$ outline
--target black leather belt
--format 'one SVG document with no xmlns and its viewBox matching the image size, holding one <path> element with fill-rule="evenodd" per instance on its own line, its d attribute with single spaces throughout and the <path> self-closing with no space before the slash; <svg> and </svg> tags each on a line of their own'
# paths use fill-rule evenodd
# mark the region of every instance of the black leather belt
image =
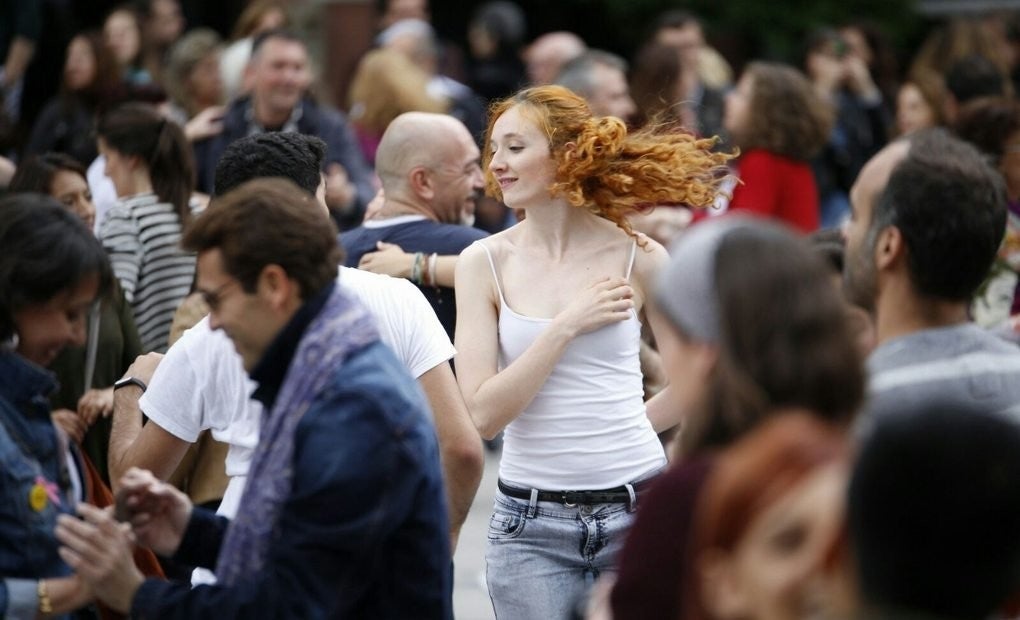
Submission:
<svg viewBox="0 0 1020 620">
<path fill-rule="evenodd" d="M 560 491 L 538 490 L 537 495 L 537 501 L 557 502 L 567 506 L 572 506 L 581 504 L 624 503 L 629 503 L 632 497 L 625 486 L 614 487 L 614 488 L 598 490 Z M 497 480 L 498 488 L 503 494 L 517 499 L 530 500 L 532 495 L 531 489 L 515 487 L 506 484 L 501 480 Z M 655 479 L 654 477 L 631 485 L 636 494 L 649 488 Z"/>
</svg>

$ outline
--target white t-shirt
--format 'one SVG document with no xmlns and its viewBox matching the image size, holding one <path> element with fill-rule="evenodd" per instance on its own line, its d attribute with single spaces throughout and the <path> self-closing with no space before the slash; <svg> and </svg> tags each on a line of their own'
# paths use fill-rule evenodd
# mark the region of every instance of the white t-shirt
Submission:
<svg viewBox="0 0 1020 620">
<path fill-rule="evenodd" d="M 241 359 L 229 338 L 221 331 L 211 331 L 207 316 L 181 337 L 169 350 L 157 369 L 147 390 L 140 399 L 140 408 L 150 420 L 178 438 L 194 443 L 202 430 L 210 429 L 214 438 L 229 445 L 226 461 L 226 474 L 231 478 L 217 514 L 231 517 L 235 514 L 258 436 L 263 407 L 249 397 L 256 387 L 244 371 Z M 338 280 L 366 306 L 376 320 L 382 341 L 390 347 L 415 378 L 453 357 L 455 350 L 431 307 L 418 289 L 408 281 L 342 267 Z"/>
</svg>

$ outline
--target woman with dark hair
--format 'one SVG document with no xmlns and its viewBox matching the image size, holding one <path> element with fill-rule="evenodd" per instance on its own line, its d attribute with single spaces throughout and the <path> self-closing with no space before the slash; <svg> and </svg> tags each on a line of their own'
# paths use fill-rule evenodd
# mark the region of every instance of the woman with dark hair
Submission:
<svg viewBox="0 0 1020 620">
<path fill-rule="evenodd" d="M 669 266 L 661 272 L 656 290 L 656 309 L 650 316 L 672 394 L 671 403 L 683 415 L 684 425 L 674 454 L 678 463 L 665 473 L 646 496 L 621 558 L 620 575 L 612 593 L 613 612 L 617 618 L 677 619 L 680 610 L 676 587 L 690 567 L 689 546 L 694 510 L 713 464 L 713 455 L 783 408 L 800 408 L 832 424 L 848 426 L 863 398 L 865 378 L 861 359 L 846 317 L 845 306 L 822 259 L 784 227 L 756 218 L 730 215 L 701 223 L 680 237 L 673 247 Z"/>
<path fill-rule="evenodd" d="M 729 209 L 751 211 L 783 221 L 804 232 L 811 232 L 819 227 L 820 217 L 818 190 L 809 160 L 826 145 L 833 118 L 831 107 L 817 96 L 807 78 L 794 68 L 773 63 L 752 62 L 745 70 L 736 87 L 726 98 L 724 124 L 733 144 L 742 149 L 736 168 L 740 183 L 733 188 Z"/>
<path fill-rule="evenodd" d="M 105 44 L 115 58 L 118 69 L 116 75 L 118 79 L 127 84 L 135 86 L 145 86 L 153 83 L 153 78 L 143 65 L 142 48 L 142 29 L 140 16 L 136 8 L 129 3 L 125 3 L 114 8 L 107 16 L 103 25 L 103 36 Z"/>
<path fill-rule="evenodd" d="M 511 228 L 472 245 L 463 252 L 456 266 L 458 381 L 478 430 L 486 438 L 505 432 L 498 487 L 486 554 L 488 589 L 498 618 L 563 618 L 591 580 L 614 568 L 616 555 L 637 505 L 637 495 L 667 463 L 655 431 L 676 424 L 671 409 L 644 403 L 639 358 L 641 316 L 655 270 L 667 260 L 665 250 L 657 243 L 633 233 L 625 216 L 649 204 L 672 203 L 703 207 L 713 202 L 729 156 L 711 152 L 712 140 L 699 140 L 685 133 L 645 131 L 630 133 L 618 117 L 594 117 L 583 99 L 559 85 L 526 89 L 492 107 L 484 152 L 489 191 L 511 208 L 523 210 L 527 218 Z"/>
<path fill-rule="evenodd" d="M 643 47 L 634 60 L 629 86 L 631 95 L 637 107 L 636 124 L 642 126 L 648 123 L 664 124 L 673 128 L 684 129 L 695 132 L 698 126 L 697 118 L 692 108 L 683 102 L 684 95 L 683 66 L 676 47 L 654 42 Z"/>
<path fill-rule="evenodd" d="M 46 368 L 67 345 L 82 345 L 86 338 L 86 318 L 95 299 L 107 292 L 111 278 L 105 252 L 81 220 L 51 198 L 35 194 L 19 194 L 0 200 L 0 332 L 0 564 L 0 616 L 8 618 L 61 616 L 88 603 L 94 595 L 60 558 L 54 532 L 58 514 L 75 514 L 75 504 L 85 496 L 81 464 L 63 432 L 52 424 L 47 397 L 57 384 Z"/>
<path fill-rule="evenodd" d="M 54 419 L 81 447 L 108 486 L 107 457 L 113 407 L 113 385 L 142 351 L 131 308 L 115 281 L 111 294 L 102 298 L 99 307 L 90 313 L 86 346 L 67 346 L 48 367 L 56 374 L 60 388 L 50 396 Z M 9 187 L 10 192 L 33 192 L 50 195 L 79 217 L 91 230 L 95 213 L 83 167 L 67 155 L 49 153 L 21 162 Z"/>
<path fill-rule="evenodd" d="M 141 104 L 126 104 L 105 114 L 98 126 L 99 149 L 106 161 L 105 173 L 113 182 L 120 200 L 106 215 L 100 226 L 100 237 L 110 257 L 114 272 L 131 304 L 143 351 L 165 352 L 173 314 L 189 292 L 194 277 L 195 257 L 179 248 L 181 231 L 191 218 L 190 194 L 194 185 L 194 168 L 191 149 L 179 125 L 165 119 L 152 106 Z"/>
<path fill-rule="evenodd" d="M 804 412 L 779 415 L 720 454 L 696 511 L 692 545 L 693 569 L 678 586 L 686 609 L 680 617 L 686 620 L 800 620 L 806 617 L 838 617 L 831 612 L 844 610 L 829 584 L 838 584 L 839 573 L 826 566 L 833 551 L 840 546 L 848 471 L 846 441 L 841 431 Z"/>
<path fill-rule="evenodd" d="M 86 166 L 96 158 L 97 152 L 95 142 L 92 134 L 97 111 L 115 97 L 120 87 L 115 58 L 103 43 L 100 35 L 94 31 L 75 35 L 68 46 L 63 76 L 59 95 L 44 106 L 36 121 L 25 148 L 25 157 L 48 152 L 58 152 L 67 154 Z"/>
</svg>

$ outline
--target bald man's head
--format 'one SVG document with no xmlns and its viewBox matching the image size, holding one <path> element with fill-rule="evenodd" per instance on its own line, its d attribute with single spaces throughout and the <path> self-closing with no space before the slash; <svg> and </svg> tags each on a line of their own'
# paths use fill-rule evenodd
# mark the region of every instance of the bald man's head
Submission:
<svg viewBox="0 0 1020 620">
<path fill-rule="evenodd" d="M 545 34 L 535 39 L 525 52 L 528 76 L 532 85 L 551 84 L 559 72 L 566 63 L 580 56 L 587 50 L 587 46 L 582 39 L 573 33 L 565 31 L 558 31 Z"/>
<path fill-rule="evenodd" d="M 387 199 L 410 203 L 434 216 L 439 221 L 458 223 L 466 213 L 473 213 L 474 200 L 483 187 L 479 150 L 467 129 L 461 122 L 447 115 L 419 112 L 410 112 L 401 115 L 391 122 L 382 137 L 376 153 L 376 169 Z"/>
</svg>

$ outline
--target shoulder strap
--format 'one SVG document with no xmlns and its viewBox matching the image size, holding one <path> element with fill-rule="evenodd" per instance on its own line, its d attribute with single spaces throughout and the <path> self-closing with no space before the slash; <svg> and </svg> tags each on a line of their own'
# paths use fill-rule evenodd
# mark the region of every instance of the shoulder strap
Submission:
<svg viewBox="0 0 1020 620">
<path fill-rule="evenodd" d="M 625 277 L 629 281 L 631 274 L 635 260 L 637 247 L 638 247 L 636 238 L 632 243 L 631 251 Z"/>
<path fill-rule="evenodd" d="M 492 255 L 490 251 L 484 243 L 478 242 L 485 252 L 487 256 L 500 299 L 501 305 L 506 305 L 504 297 L 500 286 L 499 279 Z"/>
</svg>

